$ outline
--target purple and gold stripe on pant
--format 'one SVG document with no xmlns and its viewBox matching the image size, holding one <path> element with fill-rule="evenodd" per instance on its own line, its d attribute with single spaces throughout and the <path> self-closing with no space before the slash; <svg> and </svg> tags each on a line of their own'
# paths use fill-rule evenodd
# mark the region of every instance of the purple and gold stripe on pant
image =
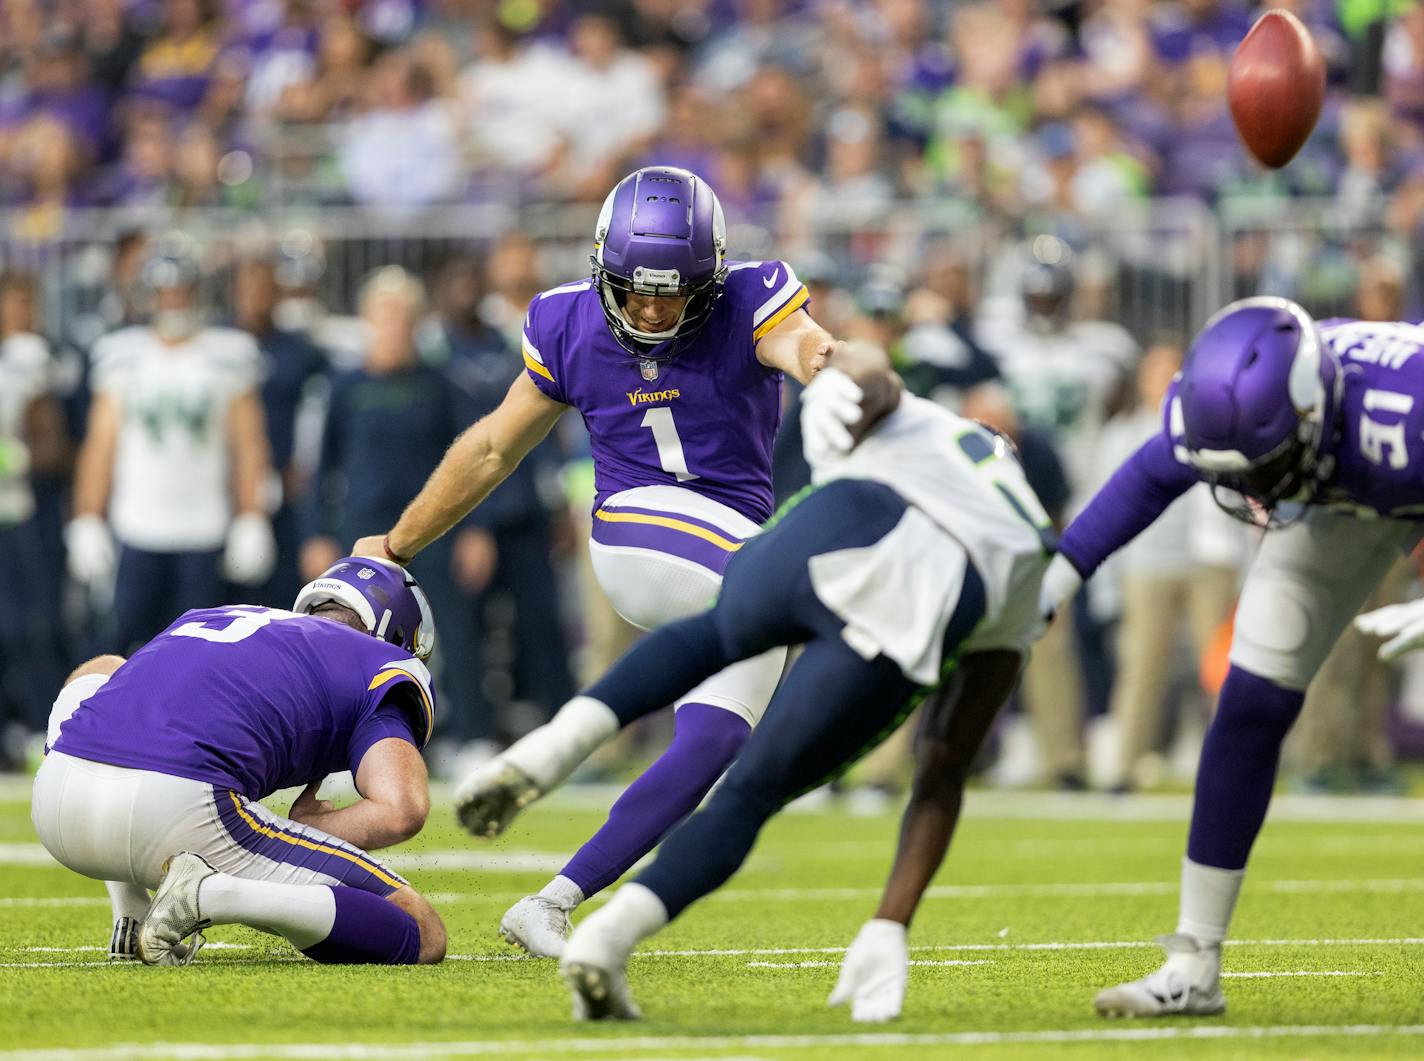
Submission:
<svg viewBox="0 0 1424 1061">
<path fill-rule="evenodd" d="M 721 575 L 728 561 L 742 546 L 744 540 L 711 522 L 686 514 L 620 506 L 615 508 L 600 508 L 594 512 L 592 539 L 605 546 L 648 549 L 686 559 Z"/>
<path fill-rule="evenodd" d="M 213 794 L 221 822 L 233 840 L 246 850 L 272 861 L 301 868 L 336 879 L 341 885 L 360 889 L 384 897 L 405 886 L 407 882 L 358 849 L 318 831 L 305 832 L 297 824 L 270 820 L 261 809 L 234 791 L 214 789 Z"/>
</svg>

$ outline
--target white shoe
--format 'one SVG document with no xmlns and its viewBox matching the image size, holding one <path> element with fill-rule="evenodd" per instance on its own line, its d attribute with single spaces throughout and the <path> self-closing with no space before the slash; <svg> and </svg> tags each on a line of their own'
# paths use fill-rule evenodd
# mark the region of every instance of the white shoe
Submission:
<svg viewBox="0 0 1424 1061">
<path fill-rule="evenodd" d="M 1167 958 L 1162 967 L 1144 978 L 1104 990 L 1097 995 L 1093 1004 L 1100 1015 L 1106 1017 L 1143 1017 L 1173 1015 L 1216 1015 L 1225 1011 L 1226 1005 L 1220 982 L 1220 946 L 1204 946 L 1191 936 L 1182 933 L 1158 937 L 1156 941 L 1166 949 Z"/>
<path fill-rule="evenodd" d="M 567 942 L 560 965 L 560 972 L 573 994 L 573 1019 L 578 1020 L 639 1020 L 642 1015 L 632 998 L 626 975 L 626 968 L 630 950 L 614 941 L 610 934 L 602 931 L 601 924 L 609 910 L 607 905 L 585 920 Z"/>
<path fill-rule="evenodd" d="M 211 925 L 200 913 L 198 899 L 201 882 L 217 872 L 204 860 L 192 852 L 183 852 L 168 860 L 164 867 L 164 875 L 139 931 L 138 948 L 140 958 L 148 965 L 187 965 L 192 961 L 201 945 L 200 930 Z M 198 932 L 190 946 L 184 946 L 182 940 Z"/>
<path fill-rule="evenodd" d="M 570 911 L 547 897 L 537 894 L 524 897 L 504 913 L 499 926 L 499 933 L 504 940 L 536 957 L 560 958 L 571 931 Z"/>
<path fill-rule="evenodd" d="M 121 961 L 140 961 L 139 937 L 142 927 L 142 920 L 130 917 L 121 917 L 116 920 L 109 947 L 109 958 L 110 962 Z M 197 933 L 186 943 L 178 943 L 171 950 L 178 964 L 189 964 L 205 942 L 205 938 L 201 933 Z"/>
<path fill-rule="evenodd" d="M 477 837 L 492 838 L 502 833 L 519 813 L 543 793 L 529 776 L 500 757 L 496 757 L 477 769 L 456 790 L 456 813 L 461 826 Z"/>
</svg>

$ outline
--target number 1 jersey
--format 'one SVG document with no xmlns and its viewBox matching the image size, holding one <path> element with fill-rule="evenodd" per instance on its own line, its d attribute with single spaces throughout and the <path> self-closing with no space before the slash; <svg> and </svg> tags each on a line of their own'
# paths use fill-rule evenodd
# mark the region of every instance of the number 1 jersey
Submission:
<svg viewBox="0 0 1424 1061">
<path fill-rule="evenodd" d="M 198 780 L 257 799 L 281 788 L 305 785 L 335 771 L 356 770 L 365 751 L 384 737 L 427 738 L 433 723 L 434 700 L 427 669 L 400 648 L 325 618 L 263 608 L 228 607 L 189 611 L 137 652 L 64 723 L 53 750 L 78 758 Z"/>
<path fill-rule="evenodd" d="M 678 485 L 707 496 L 760 523 L 772 512 L 771 453 L 780 414 L 782 373 L 765 367 L 756 358 L 756 344 L 781 322 L 808 303 L 808 292 L 785 261 L 730 262 L 724 288 L 705 326 L 674 359 L 645 363 L 618 344 L 605 321 L 598 288 L 591 279 L 545 291 L 531 302 L 524 327 L 523 356 L 528 375 L 544 395 L 580 410 L 589 432 L 594 463 L 597 506 L 615 492 L 653 485 Z"/>
</svg>

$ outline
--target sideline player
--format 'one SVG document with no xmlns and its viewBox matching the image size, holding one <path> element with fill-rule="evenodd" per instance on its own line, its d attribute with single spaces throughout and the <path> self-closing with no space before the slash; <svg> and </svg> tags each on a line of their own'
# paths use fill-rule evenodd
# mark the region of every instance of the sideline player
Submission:
<svg viewBox="0 0 1424 1061">
<path fill-rule="evenodd" d="M 598 744 L 726 666 L 778 645 L 804 645 L 763 719 L 707 804 L 668 835 L 652 865 L 577 927 L 564 950 L 561 966 L 581 1017 L 637 1018 L 624 971 L 633 947 L 727 880 L 745 860 L 762 825 L 790 799 L 834 776 L 886 736 L 938 685 L 922 724 L 914 789 L 905 815 L 895 865 L 876 917 L 864 926 L 847 953 L 831 1004 L 850 1003 L 855 1021 L 887 1021 L 900 1013 L 908 972 L 906 928 L 951 839 L 970 765 L 1043 625 L 1037 609 L 1039 584 L 1052 550 L 1050 523 L 1004 439 L 934 403 L 901 394 L 882 350 L 856 343 L 841 347 L 828 370 L 805 392 L 802 419 L 815 488 L 733 558 L 713 610 L 654 631 L 553 719 L 482 768 L 469 796 L 470 813 L 493 836 L 524 806 L 559 784 Z M 873 424 L 854 449 L 845 425 Z M 824 446 L 826 415 L 842 437 Z"/>
<path fill-rule="evenodd" d="M 381 560 L 345 558 L 303 589 L 291 611 L 235 606 L 188 611 L 128 660 L 100 656 L 74 673 L 55 705 L 56 740 L 35 778 L 31 817 L 42 844 L 64 866 L 124 891 L 159 887 L 141 922 L 118 926 L 137 935 L 137 953 L 147 964 L 188 964 L 202 938 L 181 942 L 210 924 L 239 923 L 281 935 L 317 962 L 438 963 L 446 951 L 444 925 L 427 900 L 366 853 L 413 837 L 424 824 L 430 800 L 421 752 L 434 724 L 434 701 L 423 660 L 433 647 L 433 625 L 422 593 L 411 576 Z M 337 811 L 315 796 L 328 773 L 350 769 L 363 799 Z M 284 819 L 256 800 L 297 784 L 307 786 Z"/>
<path fill-rule="evenodd" d="M 406 562 L 480 503 L 572 406 L 580 412 L 590 434 L 597 483 L 591 549 L 594 572 L 615 609 L 643 630 L 702 612 L 716 596 L 724 566 L 772 513 L 771 450 L 779 418 L 782 372 L 806 383 L 820 370 L 835 343 L 804 311 L 809 295 L 786 262 L 726 262 L 723 208 L 706 182 L 682 169 L 648 166 L 621 180 L 604 202 L 596 227 L 592 278 L 547 290 L 530 303 L 523 334 L 525 372 L 516 379 L 500 407 L 464 432 L 389 534 L 357 541 L 354 552 Z M 617 879 L 698 803 L 738 751 L 766 706 L 784 668 L 784 649 L 768 646 L 768 651 L 708 680 L 678 700 L 674 739 L 665 753 L 613 804 L 608 821 L 538 895 L 525 898 L 508 911 L 499 926 L 505 938 L 539 956 L 561 953 L 573 908 Z"/>
<path fill-rule="evenodd" d="M 1282 298 L 1258 297 L 1231 303 L 1210 320 L 1195 340 L 1165 402 L 1163 428 L 1123 465 L 1068 528 L 1044 584 L 1044 611 L 1053 612 L 1109 556 L 1155 520 L 1175 498 L 1199 481 L 1208 482 L 1228 512 L 1271 525 L 1245 579 L 1236 617 L 1231 666 L 1201 752 L 1175 933 L 1159 938 L 1168 957 L 1155 973 L 1100 992 L 1094 1005 L 1104 1017 L 1222 1013 L 1221 952 L 1253 843 L 1265 819 L 1284 737 L 1301 710 L 1307 686 L 1337 638 L 1401 552 L 1417 540 L 1424 506 L 1424 401 L 1424 328 L 1413 324 L 1334 320 L 1317 323 L 1298 305 Z M 1378 633 L 1406 631 L 1409 615 L 1384 608 L 1366 628 Z M 1407 637 L 1390 651 L 1419 644 Z"/>
<path fill-rule="evenodd" d="M 64 529 L 69 571 L 79 583 L 96 590 L 113 586 L 114 644 L 124 652 L 156 635 L 175 611 L 203 607 L 223 597 L 224 578 L 243 585 L 261 584 L 269 575 L 277 555 L 264 495 L 271 469 L 260 396 L 261 356 L 252 337 L 235 329 L 206 326 L 200 298 L 202 271 L 187 239 L 174 235 L 162 239 L 143 267 L 141 284 L 153 303 L 152 323 L 121 328 L 101 338 L 92 350 L 94 396 L 75 470 L 74 516 Z"/>
</svg>

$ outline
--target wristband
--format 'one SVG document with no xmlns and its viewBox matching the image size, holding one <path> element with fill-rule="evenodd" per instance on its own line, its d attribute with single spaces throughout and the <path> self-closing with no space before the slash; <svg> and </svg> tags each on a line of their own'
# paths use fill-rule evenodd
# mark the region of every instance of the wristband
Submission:
<svg viewBox="0 0 1424 1061">
<path fill-rule="evenodd" d="M 406 566 L 410 563 L 412 558 L 408 557 L 404 557 L 395 552 L 390 543 L 390 535 L 388 534 L 383 537 L 382 546 L 387 558 L 402 567 Z"/>
</svg>

